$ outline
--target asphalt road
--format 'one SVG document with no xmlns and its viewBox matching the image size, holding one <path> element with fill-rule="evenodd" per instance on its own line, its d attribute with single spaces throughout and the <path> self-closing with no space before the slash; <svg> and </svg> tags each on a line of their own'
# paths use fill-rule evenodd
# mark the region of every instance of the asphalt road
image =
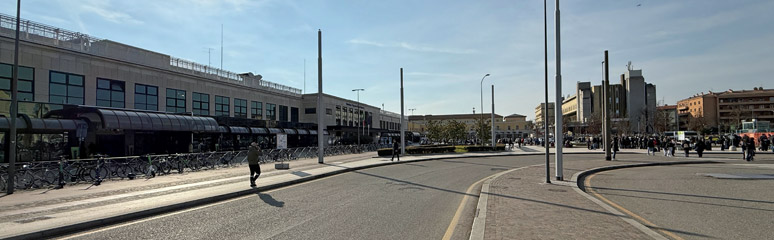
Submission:
<svg viewBox="0 0 774 240">
<path fill-rule="evenodd" d="M 774 179 L 764 180 L 752 180 L 720 179 L 704 176 L 705 173 L 748 174 L 774 174 L 774 162 L 770 161 L 754 162 L 750 164 L 740 161 L 722 164 L 702 164 L 632 168 L 602 172 L 592 176 L 589 182 L 592 190 L 606 199 L 638 216 L 641 223 L 652 226 L 655 231 L 670 238 L 699 239 L 770 239 L 774 221 Z"/>
<path fill-rule="evenodd" d="M 468 239 L 480 188 L 480 183 L 470 188 L 475 182 L 494 174 L 508 169 L 542 163 L 543 156 L 525 157 L 501 157 L 427 161 L 394 165 L 361 170 L 219 203 L 68 236 L 75 239 L 441 239 L 447 231 L 464 197 L 468 195 L 467 201 L 453 232 L 453 239 Z M 467 189 L 473 189 L 472 193 L 467 193 Z"/>
</svg>

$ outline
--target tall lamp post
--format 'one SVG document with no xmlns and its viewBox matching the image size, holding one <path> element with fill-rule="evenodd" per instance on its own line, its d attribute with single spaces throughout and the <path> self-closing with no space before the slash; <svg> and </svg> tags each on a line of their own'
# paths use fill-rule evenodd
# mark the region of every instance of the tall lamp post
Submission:
<svg viewBox="0 0 774 240">
<path fill-rule="evenodd" d="M 483 139 L 480 139 L 483 137 L 483 108 L 484 110 L 483 105 L 483 80 L 488 76 L 490 76 L 489 72 L 482 77 L 480 84 L 481 100 L 480 99 L 481 104 L 480 113 L 481 111 L 480 124 L 480 128 L 479 128 L 482 134 L 481 134 L 482 136 L 479 137 L 479 141 L 483 144 Z"/>
<path fill-rule="evenodd" d="M 14 180 L 16 172 L 15 167 L 17 142 L 17 131 L 16 124 L 18 112 L 18 69 L 19 47 L 20 25 L 20 0 L 17 0 L 17 10 L 15 34 L 14 47 L 14 63 L 12 72 L 11 91 L 11 101 L 9 135 L 9 148 L 8 152 L 9 160 L 8 170 L 7 168 L 8 175 L 6 193 L 11 195 L 14 191 Z"/>
<path fill-rule="evenodd" d="M 359 93 L 360 91 L 364 91 L 366 89 L 355 89 L 351 90 L 357 92 L 358 110 L 357 109 L 358 114 L 358 118 L 359 124 L 360 125 L 357 130 L 357 135 L 358 149 L 358 153 L 360 150 L 360 127 L 363 127 L 363 122 L 361 108 L 360 110 L 361 106 L 359 99 Z"/>
<path fill-rule="evenodd" d="M 544 0 L 544 50 L 545 82 L 545 98 L 543 119 L 544 127 L 544 140 L 547 144 L 549 134 L 548 121 L 547 122 L 548 106 L 548 75 L 547 42 L 547 0 Z M 548 145 L 544 145 L 545 149 L 546 175 L 546 183 L 551 183 L 550 178 L 550 163 L 549 158 L 550 152 Z"/>
</svg>

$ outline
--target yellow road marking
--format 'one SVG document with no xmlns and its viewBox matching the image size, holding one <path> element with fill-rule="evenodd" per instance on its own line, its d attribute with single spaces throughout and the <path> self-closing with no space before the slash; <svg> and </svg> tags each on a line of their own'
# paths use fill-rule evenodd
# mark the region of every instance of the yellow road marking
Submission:
<svg viewBox="0 0 774 240">
<path fill-rule="evenodd" d="M 611 201 L 594 191 L 590 184 L 591 179 L 597 174 L 593 174 L 585 179 L 585 185 L 589 192 L 591 192 L 594 196 L 612 206 L 643 223 L 650 228 L 656 227 L 661 232 L 665 234 L 674 239 L 680 240 L 684 240 L 684 239 L 669 231 L 661 228 L 651 222 L 636 214 Z"/>
<path fill-rule="evenodd" d="M 456 226 L 457 225 L 460 217 L 461 216 L 468 198 L 472 192 L 471 192 L 475 186 L 484 181 L 492 177 L 493 176 L 488 176 L 476 182 L 469 186 L 469 187 L 466 191 L 466 193 L 459 205 L 457 210 L 444 235 L 442 239 L 447 240 L 451 239 L 452 236 Z"/>
</svg>

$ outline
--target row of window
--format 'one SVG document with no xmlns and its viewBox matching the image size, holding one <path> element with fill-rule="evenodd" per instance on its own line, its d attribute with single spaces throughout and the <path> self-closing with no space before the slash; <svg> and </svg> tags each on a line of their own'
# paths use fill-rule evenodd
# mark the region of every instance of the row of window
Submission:
<svg viewBox="0 0 774 240">
<path fill-rule="evenodd" d="M 49 103 L 84 105 L 84 76 L 75 74 L 54 71 L 50 71 L 49 82 Z M 96 99 L 96 105 L 106 107 L 125 108 L 125 82 L 116 80 L 97 78 Z M 134 99 L 134 109 L 158 111 L 158 87 L 141 84 L 135 84 Z M 34 101 L 34 68 L 19 66 L 18 99 L 24 101 Z M 167 88 L 165 106 L 167 112 L 180 113 L 186 112 L 186 90 Z M 0 99 L 10 99 L 12 75 L 12 65 L 6 64 L 0 64 Z M 210 94 L 193 92 L 192 97 L 192 110 L 195 115 L 210 115 Z M 230 98 L 223 96 L 215 96 L 215 116 L 229 116 L 230 108 Z M 240 117 L 247 118 L 248 103 L 246 99 L 234 98 L 234 117 Z M 289 121 L 298 122 L 298 108 L 290 107 L 290 119 L 288 119 L 288 106 L 280 106 L 280 112 L 279 121 Z M 263 103 L 258 101 L 250 101 L 250 116 L 255 119 L 263 119 Z M 277 120 L 277 113 L 276 104 L 266 103 L 266 120 Z"/>
</svg>

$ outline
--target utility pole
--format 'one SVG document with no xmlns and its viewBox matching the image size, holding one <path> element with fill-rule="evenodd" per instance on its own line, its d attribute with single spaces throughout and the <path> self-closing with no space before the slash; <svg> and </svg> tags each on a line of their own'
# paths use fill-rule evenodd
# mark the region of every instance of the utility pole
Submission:
<svg viewBox="0 0 774 240">
<path fill-rule="evenodd" d="M 321 38 L 321 30 L 318 29 L 318 84 L 317 105 L 318 115 L 317 113 L 318 133 L 318 163 L 324 163 L 324 129 L 323 114 L 319 114 L 319 110 L 323 109 L 323 96 L 322 73 L 322 61 Z"/>
<path fill-rule="evenodd" d="M 611 152 L 611 130 L 609 108 L 609 100 L 610 96 L 609 89 L 609 71 L 608 67 L 609 65 L 608 52 L 606 49 L 604 52 L 604 71 L 603 96 L 603 122 L 604 140 L 605 160 L 612 161 Z"/>
<path fill-rule="evenodd" d="M 223 54 L 224 56 L 223 51 L 223 24 L 221 24 L 221 55 L 220 62 L 221 60 L 220 65 L 220 69 L 223 70 Z"/>
<path fill-rule="evenodd" d="M 11 101 L 9 135 L 9 157 L 8 176 L 6 193 L 11 195 L 14 191 L 15 185 L 14 187 L 16 157 L 17 139 L 17 129 L 16 124 L 18 112 L 18 69 L 19 47 L 20 25 L 20 0 L 17 0 L 17 6 L 16 23 L 14 47 L 14 63 L 12 72 L 11 91 Z"/>
<path fill-rule="evenodd" d="M 544 128 L 544 139 L 546 143 L 549 135 L 548 121 L 547 123 L 548 105 L 548 74 L 547 43 L 547 0 L 544 0 L 544 56 L 545 78 L 545 101 L 543 118 Z M 546 173 L 546 183 L 551 183 L 550 176 L 550 162 L 549 158 L 550 152 L 548 145 L 544 143 L 545 151 Z"/>
<path fill-rule="evenodd" d="M 358 110 L 357 109 L 359 125 L 357 131 L 358 131 L 357 135 L 358 151 L 359 153 L 360 151 L 360 133 L 361 135 L 360 128 L 364 126 L 363 121 L 363 120 L 360 108 L 361 108 L 361 106 L 359 98 L 359 93 L 360 91 L 364 91 L 366 89 L 355 89 L 351 90 L 357 92 Z M 365 129 L 363 128 L 363 132 L 364 132 Z"/>
<path fill-rule="evenodd" d="M 401 88 L 400 86 L 401 102 L 401 108 L 400 129 L 401 149 L 401 155 L 405 155 L 405 125 L 403 121 L 404 121 L 404 98 L 403 77 L 403 68 L 400 68 L 400 82 Z"/>
<path fill-rule="evenodd" d="M 556 46 L 556 80 L 555 123 L 555 135 L 556 157 L 556 180 L 563 180 L 563 151 L 562 153 L 563 141 L 562 113 L 561 111 L 562 99 L 561 78 L 562 80 L 561 72 L 560 27 L 560 19 L 559 0 L 556 0 L 555 18 Z"/>
<path fill-rule="evenodd" d="M 306 62 L 304 58 L 304 72 L 303 70 L 304 77 L 303 75 L 304 79 L 304 90 L 303 92 L 305 95 L 306 91 Z"/>
<path fill-rule="evenodd" d="M 492 103 L 491 122 L 491 146 L 494 151 L 496 146 L 495 143 L 495 136 L 494 117 L 495 106 L 494 99 L 494 85 L 491 85 L 492 93 Z"/>
</svg>

